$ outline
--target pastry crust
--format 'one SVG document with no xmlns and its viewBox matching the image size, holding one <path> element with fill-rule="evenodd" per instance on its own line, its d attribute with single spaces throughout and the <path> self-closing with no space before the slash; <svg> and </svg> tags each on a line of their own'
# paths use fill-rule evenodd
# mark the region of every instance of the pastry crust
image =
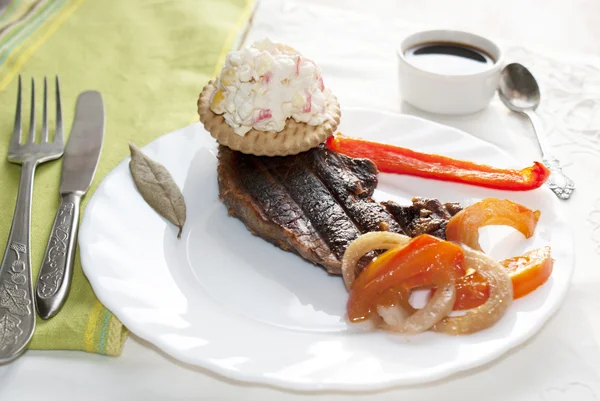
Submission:
<svg viewBox="0 0 600 401">
<path fill-rule="evenodd" d="M 312 126 L 305 123 L 298 123 L 292 118 L 288 118 L 285 127 L 281 132 L 269 131 L 261 131 L 252 129 L 244 136 L 237 135 L 227 123 L 222 115 L 218 115 L 210 110 L 211 95 L 217 90 L 212 79 L 201 91 L 197 104 L 199 117 L 205 128 L 219 143 L 232 149 L 243 153 L 261 156 L 282 156 L 298 154 L 317 146 L 334 133 L 340 123 L 341 113 L 338 101 L 328 88 L 325 92 L 327 113 L 329 117 L 325 122 L 317 126 Z"/>
</svg>

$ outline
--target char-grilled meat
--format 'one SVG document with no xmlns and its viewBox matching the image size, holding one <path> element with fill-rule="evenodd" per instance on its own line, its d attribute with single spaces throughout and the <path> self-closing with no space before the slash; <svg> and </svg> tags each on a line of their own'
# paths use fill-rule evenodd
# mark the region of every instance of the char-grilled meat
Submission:
<svg viewBox="0 0 600 401">
<path fill-rule="evenodd" d="M 400 224 L 406 235 L 413 237 L 423 234 L 429 234 L 440 238 L 445 239 L 445 231 L 448 221 L 452 216 L 460 211 L 461 207 L 456 203 L 448 203 L 442 204 L 438 199 L 414 198 L 412 205 L 407 206 L 399 204 L 393 201 L 381 202 Z"/>
<path fill-rule="evenodd" d="M 253 233 L 285 250 L 291 251 L 316 264 L 323 266 L 332 274 L 340 274 L 342 257 L 348 245 L 361 234 L 370 231 L 390 231 L 414 236 L 425 232 L 443 238 L 445 225 L 450 217 L 461 208 L 455 204 L 442 204 L 436 200 L 416 198 L 411 206 L 401 206 L 394 202 L 377 203 L 371 197 L 377 185 L 378 170 L 373 162 L 367 159 L 355 159 L 333 152 L 322 146 L 295 156 L 279 157 L 263 157 L 248 155 L 219 146 L 218 178 L 220 197 L 231 214 L 240 218 Z"/>
</svg>

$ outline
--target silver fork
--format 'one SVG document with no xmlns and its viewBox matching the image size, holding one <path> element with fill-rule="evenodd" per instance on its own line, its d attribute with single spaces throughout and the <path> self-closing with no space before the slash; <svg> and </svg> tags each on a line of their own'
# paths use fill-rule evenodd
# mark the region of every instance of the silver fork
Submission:
<svg viewBox="0 0 600 401">
<path fill-rule="evenodd" d="M 56 77 L 56 123 L 54 140 L 49 142 L 47 99 L 47 82 L 44 78 L 43 117 L 40 142 L 36 142 L 35 112 L 35 83 L 32 77 L 30 123 L 27 142 L 23 141 L 21 125 L 21 78 L 19 75 L 17 103 L 14 129 L 8 153 L 8 161 L 21 165 L 21 176 L 14 215 L 6 249 L 0 267 L 0 364 L 13 360 L 22 353 L 33 335 L 35 324 L 35 310 L 34 306 L 30 249 L 30 222 L 33 185 L 36 165 L 60 158 L 64 152 L 62 118 L 58 77 Z"/>
</svg>

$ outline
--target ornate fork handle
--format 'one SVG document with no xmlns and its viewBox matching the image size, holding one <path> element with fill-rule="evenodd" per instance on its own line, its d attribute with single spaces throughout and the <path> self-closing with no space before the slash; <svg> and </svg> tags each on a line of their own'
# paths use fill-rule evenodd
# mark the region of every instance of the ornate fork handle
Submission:
<svg viewBox="0 0 600 401">
<path fill-rule="evenodd" d="M 28 161 L 22 164 L 21 178 L 14 215 L 6 250 L 0 268 L 0 364 L 9 362 L 19 356 L 24 350 L 32 336 L 35 328 L 35 315 L 32 301 L 33 293 L 30 248 L 30 223 L 33 182 L 36 164 L 35 162 Z"/>
<path fill-rule="evenodd" d="M 563 173 L 561 164 L 557 159 L 551 156 L 547 156 L 542 161 L 545 166 L 550 170 L 551 174 L 546 184 L 547 184 L 552 191 L 561 199 L 565 200 L 569 199 L 575 188 L 575 184 L 574 181 Z"/>
</svg>

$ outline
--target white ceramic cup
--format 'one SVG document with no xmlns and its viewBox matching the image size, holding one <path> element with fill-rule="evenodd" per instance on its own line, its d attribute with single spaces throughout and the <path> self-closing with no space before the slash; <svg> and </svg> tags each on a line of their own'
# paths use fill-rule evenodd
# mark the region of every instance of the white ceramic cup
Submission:
<svg viewBox="0 0 600 401">
<path fill-rule="evenodd" d="M 504 63 L 503 53 L 495 43 L 483 37 L 467 32 L 448 30 L 432 30 L 414 33 L 404 39 L 398 49 L 400 94 L 405 101 L 424 111 L 441 114 L 470 114 L 484 109 L 492 99 L 498 86 L 501 73 Z M 450 75 L 423 70 L 410 63 L 405 56 L 406 51 L 421 44 L 436 42 L 453 43 L 466 45 L 484 51 L 493 59 L 494 63 L 482 71 L 461 75 Z"/>
</svg>

